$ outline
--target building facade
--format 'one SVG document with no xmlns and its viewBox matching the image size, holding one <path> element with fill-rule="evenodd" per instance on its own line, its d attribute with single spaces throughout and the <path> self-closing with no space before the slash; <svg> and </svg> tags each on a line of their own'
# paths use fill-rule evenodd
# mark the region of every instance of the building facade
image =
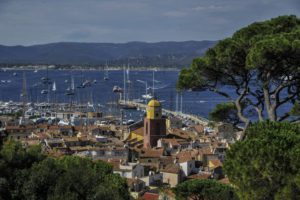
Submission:
<svg viewBox="0 0 300 200">
<path fill-rule="evenodd" d="M 162 118 L 162 110 L 160 102 L 155 99 L 153 99 L 148 103 L 147 108 L 147 114 L 144 120 L 144 148 L 152 148 L 157 146 L 157 141 L 161 138 L 165 137 L 166 133 L 166 122 L 164 118 Z"/>
</svg>

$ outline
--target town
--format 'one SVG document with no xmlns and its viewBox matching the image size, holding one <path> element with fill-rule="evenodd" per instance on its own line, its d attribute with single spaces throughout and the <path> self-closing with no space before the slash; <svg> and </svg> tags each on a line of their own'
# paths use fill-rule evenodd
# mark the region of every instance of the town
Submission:
<svg viewBox="0 0 300 200">
<path fill-rule="evenodd" d="M 217 123 L 205 121 L 201 123 L 197 122 L 186 125 L 183 118 L 178 115 L 166 114 L 160 102 L 153 97 L 147 104 L 144 118 L 132 124 L 125 124 L 116 119 L 109 119 L 102 116 L 101 112 L 86 112 L 58 111 L 54 113 L 44 112 L 39 113 L 40 118 L 34 118 L 34 112 L 26 112 L 24 116 L 17 119 L 11 115 L 5 115 L 6 111 L 2 109 L 1 124 L 1 134 L 7 138 L 19 141 L 26 147 L 33 145 L 41 145 L 44 153 L 53 157 L 59 157 L 67 155 L 71 155 L 89 158 L 93 160 L 103 160 L 113 166 L 113 173 L 117 173 L 122 177 L 126 178 L 131 194 L 134 198 L 151 196 L 157 198 L 161 195 L 175 195 L 169 191 L 162 194 L 159 189 L 164 186 L 171 188 L 186 180 L 197 179 L 214 179 L 220 182 L 230 184 L 222 169 L 225 153 L 229 146 L 237 140 L 240 134 L 241 130 L 228 123 Z M 11 102 L 2 105 L 6 108 L 10 106 L 11 112 L 17 111 L 19 106 Z M 82 123 L 70 124 L 71 118 L 75 118 Z"/>
</svg>

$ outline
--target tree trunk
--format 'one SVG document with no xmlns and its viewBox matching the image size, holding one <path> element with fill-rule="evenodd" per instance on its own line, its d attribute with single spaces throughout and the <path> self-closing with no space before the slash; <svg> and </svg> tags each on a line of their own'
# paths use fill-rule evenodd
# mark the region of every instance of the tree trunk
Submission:
<svg viewBox="0 0 300 200">
<path fill-rule="evenodd" d="M 269 91 L 269 87 L 267 86 L 263 86 L 263 90 L 265 102 L 266 107 L 268 115 L 269 120 L 272 121 L 276 121 L 277 116 L 276 115 L 276 110 L 272 105 Z"/>
<path fill-rule="evenodd" d="M 245 126 L 241 136 L 240 140 L 244 140 L 246 137 L 246 130 L 250 123 L 250 120 L 243 115 L 243 111 L 241 103 L 242 100 L 246 94 L 246 90 L 236 99 L 235 104 L 235 105 L 237 109 L 237 114 L 240 120 L 245 123 Z"/>
</svg>

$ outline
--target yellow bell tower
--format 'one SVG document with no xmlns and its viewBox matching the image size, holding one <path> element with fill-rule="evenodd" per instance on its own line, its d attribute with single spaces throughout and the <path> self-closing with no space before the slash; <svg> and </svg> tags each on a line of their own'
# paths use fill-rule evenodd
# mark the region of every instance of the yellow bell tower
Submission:
<svg viewBox="0 0 300 200">
<path fill-rule="evenodd" d="M 150 100 L 147 106 L 147 119 L 161 119 L 162 115 L 162 111 L 160 102 L 158 100 L 154 99 Z"/>
<path fill-rule="evenodd" d="M 155 99 L 153 99 L 148 103 L 147 108 L 147 114 L 144 120 L 144 148 L 152 148 L 157 146 L 157 141 L 161 138 L 165 137 L 166 133 L 166 123 L 164 118 L 162 118 L 162 109 L 161 105 L 159 101 Z"/>
</svg>

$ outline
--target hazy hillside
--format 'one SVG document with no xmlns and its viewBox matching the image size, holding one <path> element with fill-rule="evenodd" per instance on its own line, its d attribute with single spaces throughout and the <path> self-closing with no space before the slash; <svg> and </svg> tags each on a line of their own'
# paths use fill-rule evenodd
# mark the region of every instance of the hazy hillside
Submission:
<svg viewBox="0 0 300 200">
<path fill-rule="evenodd" d="M 187 41 L 185 42 L 168 42 L 148 43 L 142 42 L 116 43 L 77 43 L 67 42 L 28 46 L 4 46 L 0 45 L 0 63 L 19 64 L 80 64 L 101 65 L 108 61 L 110 65 L 118 65 L 127 64 L 128 60 L 131 66 L 149 66 L 172 67 L 179 67 L 189 65 L 192 59 L 203 54 L 207 49 L 216 43 L 213 41 Z"/>
</svg>

